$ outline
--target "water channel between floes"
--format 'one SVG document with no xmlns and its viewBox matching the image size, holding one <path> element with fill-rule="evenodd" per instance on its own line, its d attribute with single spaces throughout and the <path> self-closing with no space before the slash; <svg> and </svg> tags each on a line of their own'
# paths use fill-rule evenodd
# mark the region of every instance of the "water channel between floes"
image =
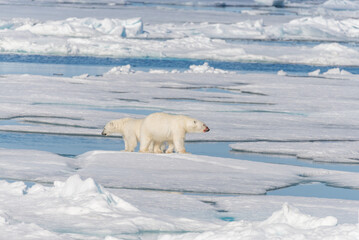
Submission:
<svg viewBox="0 0 359 240">
<path fill-rule="evenodd" d="M 0 132 L 1 147 L 9 149 L 28 149 L 45 151 L 50 152 L 67 157 L 73 157 L 89 151 L 96 150 L 118 151 L 124 149 L 124 144 L 121 138 L 117 137 L 100 137 L 76 136 L 49 134 L 29 133 L 4 132 Z M 355 172 L 359 172 L 359 165 L 345 164 L 318 163 L 306 160 L 299 160 L 293 157 L 253 154 L 234 151 L 228 146 L 233 142 L 186 142 L 186 149 L 193 154 L 253 161 L 269 163 L 290 165 L 306 167 Z M 359 200 L 359 190 L 332 187 L 328 186 L 323 183 L 305 183 L 285 188 L 273 190 L 267 193 L 269 195 L 294 196 L 330 198 Z"/>
<path fill-rule="evenodd" d="M 276 73 L 281 70 L 293 75 L 302 76 L 307 76 L 309 72 L 320 69 L 323 73 L 336 66 L 315 66 L 296 64 L 291 64 L 244 62 L 230 62 L 207 60 L 160 58 L 104 58 L 80 56 L 54 56 L 32 55 L 0 54 L 0 74 L 24 74 L 71 77 L 86 74 L 93 76 L 97 76 L 109 71 L 113 67 L 121 66 L 129 64 L 134 71 L 141 71 L 158 70 L 158 69 L 170 71 L 174 70 L 183 71 L 188 70 L 191 65 L 203 65 L 206 61 L 212 67 L 229 71 L 236 71 L 242 73 Z M 354 74 L 359 74 L 359 67 L 353 66 L 339 67 Z"/>
</svg>

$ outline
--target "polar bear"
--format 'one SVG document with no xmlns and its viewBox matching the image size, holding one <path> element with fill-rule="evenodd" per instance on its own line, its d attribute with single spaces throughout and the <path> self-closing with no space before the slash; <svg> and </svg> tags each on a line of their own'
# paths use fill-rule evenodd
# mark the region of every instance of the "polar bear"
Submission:
<svg viewBox="0 0 359 240">
<path fill-rule="evenodd" d="M 210 130 L 207 125 L 200 121 L 196 119 L 187 116 L 181 115 L 175 115 L 163 113 L 154 113 L 147 116 L 143 121 L 141 126 L 140 137 L 140 152 L 150 152 L 149 147 L 154 143 L 162 143 L 166 142 L 170 145 L 165 153 L 172 153 L 174 148 L 178 153 L 186 153 L 184 142 L 186 133 L 194 133 L 207 132 Z"/>
<path fill-rule="evenodd" d="M 102 135 L 107 135 L 115 133 L 118 133 L 122 135 L 125 143 L 125 150 L 123 151 L 129 152 L 133 152 L 135 149 L 140 138 L 140 131 L 142 123 L 144 119 L 126 118 L 121 119 L 113 120 L 107 123 L 102 131 Z M 163 153 L 163 148 L 164 144 L 161 142 L 157 142 L 153 141 L 149 147 L 149 152 L 159 153 Z M 173 147 L 170 143 L 168 147 L 173 149 Z"/>
<path fill-rule="evenodd" d="M 107 135 L 115 133 L 117 133 L 121 134 L 124 140 L 125 144 L 125 150 L 123 151 L 133 152 L 136 147 L 139 140 L 140 132 L 141 125 L 143 121 L 143 119 L 126 118 L 121 118 L 123 119 L 119 119 L 113 120 L 107 123 L 104 128 L 102 132 L 102 135 Z"/>
</svg>

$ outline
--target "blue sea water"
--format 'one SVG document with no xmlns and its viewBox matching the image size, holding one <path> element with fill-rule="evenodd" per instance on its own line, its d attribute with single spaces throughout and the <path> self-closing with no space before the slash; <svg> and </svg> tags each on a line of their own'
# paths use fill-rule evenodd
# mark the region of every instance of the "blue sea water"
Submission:
<svg viewBox="0 0 359 240">
<path fill-rule="evenodd" d="M 0 74 L 23 74 L 44 75 L 49 76 L 56 75 L 69 77 L 87 74 L 94 76 L 101 75 L 116 66 L 131 65 L 131 68 L 137 71 L 148 71 L 151 69 L 177 70 L 181 71 L 188 70 L 191 65 L 202 65 L 207 61 L 210 67 L 231 71 L 236 71 L 242 73 L 276 73 L 281 70 L 294 75 L 305 76 L 310 72 L 320 69 L 322 73 L 338 66 L 317 66 L 294 64 L 263 63 L 253 62 L 229 62 L 206 60 L 183 59 L 163 58 L 107 58 L 79 56 L 55 56 L 33 55 L 5 54 L 0 54 Z M 359 67 L 348 67 L 339 67 L 354 74 L 359 74 Z"/>
</svg>

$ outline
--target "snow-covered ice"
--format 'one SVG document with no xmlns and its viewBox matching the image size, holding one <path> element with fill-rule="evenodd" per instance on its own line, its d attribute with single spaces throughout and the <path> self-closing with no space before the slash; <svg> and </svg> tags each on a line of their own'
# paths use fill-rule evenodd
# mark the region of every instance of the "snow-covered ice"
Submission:
<svg viewBox="0 0 359 240">
<path fill-rule="evenodd" d="M 37 1 L 0 1 L 0 54 L 15 54 L 26 61 L 28 55 L 111 57 L 151 59 L 200 59 L 202 64 L 188 64 L 188 69 L 158 68 L 145 71 L 125 63 L 97 76 L 87 73 L 72 77 L 8 74 L 0 73 L 0 131 L 6 132 L 0 142 L 0 223 L 1 239 L 224 239 L 359 239 L 358 222 L 359 200 L 345 200 L 338 194 L 334 199 L 265 195 L 280 188 L 321 182 L 325 188 L 359 189 L 358 173 L 355 169 L 333 170 L 337 164 L 355 164 L 359 161 L 358 100 L 359 83 L 357 73 L 344 66 L 359 66 L 358 29 L 359 6 L 357 1 L 319 0 L 314 1 L 266 0 L 182 1 L 173 0 L 65 1 L 45 0 Z M 8 137 L 50 134 L 55 136 L 99 138 L 104 124 L 110 120 L 125 117 L 141 118 L 150 113 L 159 111 L 193 116 L 206 122 L 212 130 L 207 134 L 189 134 L 186 141 L 199 142 L 223 142 L 237 152 L 281 155 L 327 163 L 322 166 L 309 163 L 304 167 L 290 163 L 278 164 L 249 161 L 244 157 L 237 159 L 199 155 L 123 153 L 119 147 L 108 151 L 95 148 L 74 156 L 64 149 L 62 155 L 37 149 L 36 143 L 29 146 L 5 144 Z M 281 67 L 270 72 L 245 74 L 212 66 L 208 60 L 259 63 L 259 67 L 269 63 Z M 317 66 L 304 75 L 295 75 L 278 64 L 295 67 L 301 64 Z M 81 138 L 76 144 L 86 144 L 86 138 Z M 59 137 L 58 147 L 66 148 Z"/>
</svg>

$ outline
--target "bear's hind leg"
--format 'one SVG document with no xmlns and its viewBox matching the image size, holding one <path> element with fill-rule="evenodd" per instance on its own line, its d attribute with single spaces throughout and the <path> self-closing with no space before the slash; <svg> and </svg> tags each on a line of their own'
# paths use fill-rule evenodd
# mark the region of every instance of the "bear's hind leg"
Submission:
<svg viewBox="0 0 359 240">
<path fill-rule="evenodd" d="M 173 153 L 174 147 L 173 141 L 168 141 L 168 149 L 167 147 L 166 153 Z"/>
<path fill-rule="evenodd" d="M 159 153 L 157 154 L 162 153 L 163 153 L 162 147 L 163 143 L 159 142 L 154 142 L 153 145 L 154 143 L 153 152 L 155 153 Z"/>
</svg>

